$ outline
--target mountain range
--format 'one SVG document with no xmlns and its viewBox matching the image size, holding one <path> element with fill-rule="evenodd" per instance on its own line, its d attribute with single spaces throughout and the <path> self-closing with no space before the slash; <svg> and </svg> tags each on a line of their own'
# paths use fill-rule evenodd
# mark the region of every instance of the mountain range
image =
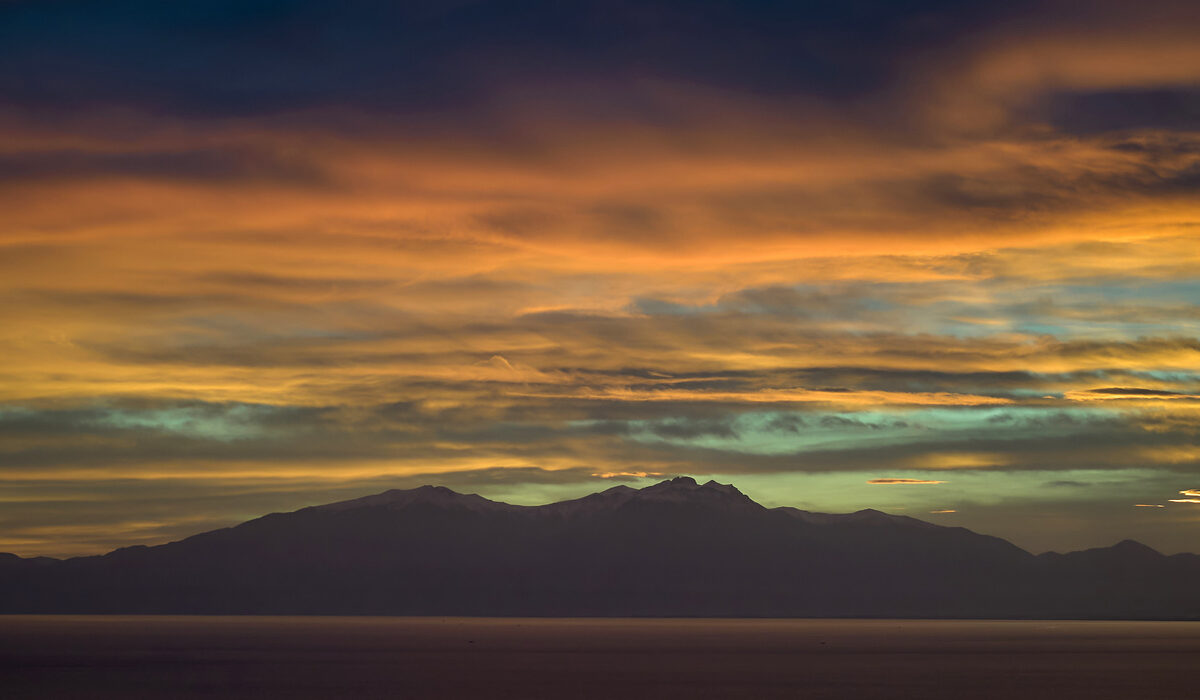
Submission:
<svg viewBox="0 0 1200 700">
<path fill-rule="evenodd" d="M 871 510 L 836 515 L 761 506 L 732 486 L 680 477 L 640 489 L 618 486 L 582 498 L 539 506 L 515 506 L 432 486 L 386 492 L 357 499 L 274 514 L 163 545 L 126 547 L 103 555 L 60 560 L 0 554 L 0 613 L 364 614 L 494 616 L 667 616 L 1200 619 L 1200 555 L 1164 555 L 1134 541 L 1068 554 L 1032 554 L 1000 538 Z"/>
</svg>

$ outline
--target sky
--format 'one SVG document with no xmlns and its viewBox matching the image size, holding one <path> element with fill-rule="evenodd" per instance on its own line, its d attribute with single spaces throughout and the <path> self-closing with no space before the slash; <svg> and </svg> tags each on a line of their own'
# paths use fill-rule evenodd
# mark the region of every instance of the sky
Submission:
<svg viewBox="0 0 1200 700">
<path fill-rule="evenodd" d="M 0 552 L 68 557 L 167 541 L 273 512 L 429 483 L 528 505 L 683 475 L 732 483 L 762 504 L 836 513 L 871 507 L 1004 537 L 1034 552 L 1106 546 L 1131 537 L 1167 553 L 1200 550 L 1200 48 L 1197 2 L 697 1 L 344 2 L 7 0 L 0 9 Z"/>
</svg>

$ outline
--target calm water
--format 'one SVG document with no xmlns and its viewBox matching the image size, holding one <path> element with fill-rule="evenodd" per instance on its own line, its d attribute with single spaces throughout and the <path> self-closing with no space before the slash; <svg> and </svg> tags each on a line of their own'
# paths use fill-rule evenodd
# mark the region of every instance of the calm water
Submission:
<svg viewBox="0 0 1200 700">
<path fill-rule="evenodd" d="M 1163 699 L 1200 697 L 1200 622 L 1152 622 L 711 620 L 81 616 L 0 616 L 0 697 L 11 698 L 649 698 L 1066 698 Z"/>
</svg>

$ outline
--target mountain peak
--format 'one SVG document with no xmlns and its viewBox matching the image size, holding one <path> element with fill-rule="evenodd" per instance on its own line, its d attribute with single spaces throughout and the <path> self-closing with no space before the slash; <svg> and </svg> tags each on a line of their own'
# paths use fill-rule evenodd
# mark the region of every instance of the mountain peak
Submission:
<svg viewBox="0 0 1200 700">
<path fill-rule="evenodd" d="M 710 480 L 701 486 L 701 488 L 712 489 L 731 495 L 744 497 L 744 494 L 731 484 L 720 484 L 714 480 Z"/>
<path fill-rule="evenodd" d="M 637 490 L 623 484 L 581 498 L 535 507 L 539 511 L 564 515 L 573 515 L 610 511 L 632 502 L 699 504 L 711 507 L 742 509 L 751 508 L 757 510 L 763 508 L 731 485 L 719 483 L 713 480 L 700 484 L 690 476 L 679 476 Z"/>
<path fill-rule="evenodd" d="M 1112 546 L 1110 549 L 1115 552 L 1120 552 L 1127 555 L 1150 556 L 1158 557 L 1162 555 L 1156 550 L 1146 545 L 1131 539 L 1125 539 Z"/>
<path fill-rule="evenodd" d="M 397 508 L 419 503 L 425 503 L 443 506 L 457 506 L 476 511 L 510 509 L 519 507 L 489 500 L 476 494 L 462 494 L 443 486 L 424 485 L 413 489 L 391 489 L 380 493 L 358 498 L 314 507 L 314 510 L 332 512 L 376 507 Z"/>
<path fill-rule="evenodd" d="M 641 492 L 651 492 L 661 490 L 685 490 L 692 491 L 702 489 L 716 490 L 733 495 L 744 495 L 731 484 L 722 484 L 714 480 L 710 480 L 702 484 L 692 477 L 688 476 L 678 476 L 643 488 Z"/>
<path fill-rule="evenodd" d="M 689 476 L 678 476 L 671 479 L 665 480 L 642 490 L 664 487 L 681 488 L 694 489 L 700 486 L 694 478 Z"/>
<path fill-rule="evenodd" d="M 770 509 L 774 512 L 779 512 L 812 525 L 827 526 L 850 525 L 879 527 L 902 527 L 932 530 L 943 530 L 943 526 L 907 516 L 891 514 L 869 508 L 849 513 L 819 513 L 806 511 L 790 507 L 785 506 Z"/>
<path fill-rule="evenodd" d="M 849 519 L 856 521 L 877 522 L 891 520 L 896 517 L 873 508 L 865 508 L 848 514 Z"/>
<path fill-rule="evenodd" d="M 730 484 L 721 484 L 712 479 L 702 485 L 690 476 L 679 476 L 635 491 L 629 496 L 634 500 L 683 503 L 700 503 L 716 506 L 762 509 L 762 507 Z"/>
<path fill-rule="evenodd" d="M 1151 562 L 1167 558 L 1158 551 L 1144 544 L 1127 538 L 1109 547 L 1097 547 L 1084 550 L 1065 553 L 1049 552 L 1043 553 L 1041 556 L 1051 560 L 1083 560 L 1095 562 Z"/>
</svg>

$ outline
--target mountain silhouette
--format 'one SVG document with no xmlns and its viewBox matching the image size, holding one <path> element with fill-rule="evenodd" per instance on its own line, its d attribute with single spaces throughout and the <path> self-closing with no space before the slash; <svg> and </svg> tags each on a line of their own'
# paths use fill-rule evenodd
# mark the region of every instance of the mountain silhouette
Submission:
<svg viewBox="0 0 1200 700">
<path fill-rule="evenodd" d="M 640 489 L 618 486 L 578 499 L 539 506 L 515 506 L 432 486 L 399 490 L 264 517 L 159 546 L 126 547 L 105 555 L 58 560 L 0 555 L 0 613 L 369 614 L 515 616 L 696 616 L 1200 619 L 1200 555 L 1165 556 L 1134 541 L 1081 552 L 1035 556 L 999 538 L 872 510 L 825 515 L 786 507 L 767 509 L 729 485 L 680 477 Z"/>
</svg>

